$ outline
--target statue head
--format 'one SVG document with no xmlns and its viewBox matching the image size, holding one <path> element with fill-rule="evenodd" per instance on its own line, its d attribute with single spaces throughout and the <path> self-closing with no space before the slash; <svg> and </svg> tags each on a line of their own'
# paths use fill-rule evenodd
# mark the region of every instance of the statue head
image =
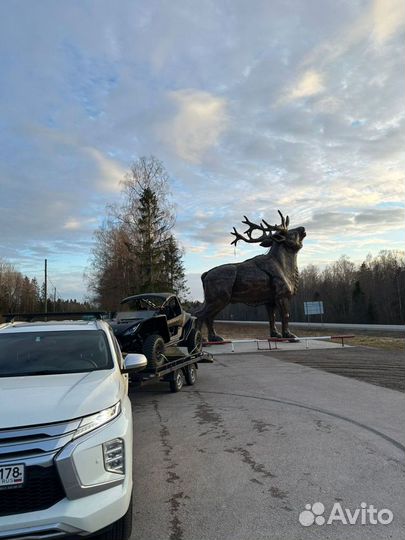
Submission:
<svg viewBox="0 0 405 540">
<path fill-rule="evenodd" d="M 298 227 L 293 229 L 289 229 L 289 215 L 285 218 L 278 209 L 281 220 L 281 225 L 271 225 L 263 219 L 259 224 L 252 223 L 245 215 L 243 221 L 249 228 L 244 232 L 245 236 L 237 232 L 236 228 L 230 233 L 236 237 L 230 244 L 236 245 L 239 240 L 249 243 L 258 243 L 263 247 L 270 248 L 276 243 L 284 246 L 284 247 L 293 251 L 297 251 L 301 249 L 303 240 L 306 236 L 305 227 Z M 254 235 L 259 232 L 259 236 Z"/>
</svg>

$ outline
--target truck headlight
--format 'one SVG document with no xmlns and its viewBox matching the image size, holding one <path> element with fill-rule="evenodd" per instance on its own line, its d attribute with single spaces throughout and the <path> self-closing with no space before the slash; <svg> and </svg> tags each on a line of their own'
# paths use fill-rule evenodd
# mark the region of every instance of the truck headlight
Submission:
<svg viewBox="0 0 405 540">
<path fill-rule="evenodd" d="M 103 444 L 104 466 L 106 471 L 114 473 L 125 474 L 125 451 L 124 440 L 120 438 L 116 438 L 109 441 Z"/>
<path fill-rule="evenodd" d="M 76 438 L 93 430 L 103 425 L 117 417 L 121 411 L 121 405 L 119 401 L 111 407 L 110 407 L 92 415 L 84 417 L 81 421 L 75 433 L 73 438 Z"/>
</svg>

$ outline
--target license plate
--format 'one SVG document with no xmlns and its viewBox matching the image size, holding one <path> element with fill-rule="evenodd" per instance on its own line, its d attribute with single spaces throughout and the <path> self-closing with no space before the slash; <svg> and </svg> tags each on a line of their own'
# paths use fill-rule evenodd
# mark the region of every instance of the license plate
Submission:
<svg viewBox="0 0 405 540">
<path fill-rule="evenodd" d="M 24 483 L 25 469 L 24 464 L 20 464 L 16 465 L 0 465 L 0 489 L 15 488 L 22 487 Z"/>
</svg>

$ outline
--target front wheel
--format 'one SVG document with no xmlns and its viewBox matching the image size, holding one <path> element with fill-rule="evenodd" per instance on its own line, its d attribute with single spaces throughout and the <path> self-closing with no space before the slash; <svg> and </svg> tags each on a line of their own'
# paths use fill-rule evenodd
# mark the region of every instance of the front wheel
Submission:
<svg viewBox="0 0 405 540">
<path fill-rule="evenodd" d="M 147 337 L 144 342 L 143 347 L 143 352 L 148 360 L 148 365 L 155 368 L 161 367 L 164 364 L 165 360 L 164 352 L 165 348 L 165 344 L 163 339 L 160 335 L 156 334 L 152 334 Z"/>
</svg>

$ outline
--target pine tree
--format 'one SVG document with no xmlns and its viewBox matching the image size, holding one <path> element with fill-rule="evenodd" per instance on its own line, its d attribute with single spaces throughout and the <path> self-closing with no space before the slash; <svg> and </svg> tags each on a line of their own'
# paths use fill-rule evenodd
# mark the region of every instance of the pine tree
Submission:
<svg viewBox="0 0 405 540">
<path fill-rule="evenodd" d="M 164 264 L 163 265 L 164 254 L 168 240 L 168 229 L 165 225 L 165 218 L 164 213 L 159 206 L 158 197 L 151 187 L 145 187 L 142 191 L 139 201 L 138 216 L 136 221 L 139 246 L 137 250 L 138 260 L 140 271 L 138 278 L 138 287 L 139 292 L 158 292 L 164 285 L 166 280 Z"/>
<path fill-rule="evenodd" d="M 182 260 L 183 251 L 180 249 L 174 236 L 170 235 L 165 245 L 165 248 L 163 252 L 163 262 L 166 281 L 167 279 L 167 291 L 176 293 L 183 301 L 188 296 L 189 290 L 186 284 L 186 280 L 184 266 Z"/>
<path fill-rule="evenodd" d="M 367 318 L 367 307 L 365 294 L 361 287 L 360 281 L 356 279 L 352 293 L 352 310 L 353 320 L 360 323 L 364 323 Z"/>
</svg>

